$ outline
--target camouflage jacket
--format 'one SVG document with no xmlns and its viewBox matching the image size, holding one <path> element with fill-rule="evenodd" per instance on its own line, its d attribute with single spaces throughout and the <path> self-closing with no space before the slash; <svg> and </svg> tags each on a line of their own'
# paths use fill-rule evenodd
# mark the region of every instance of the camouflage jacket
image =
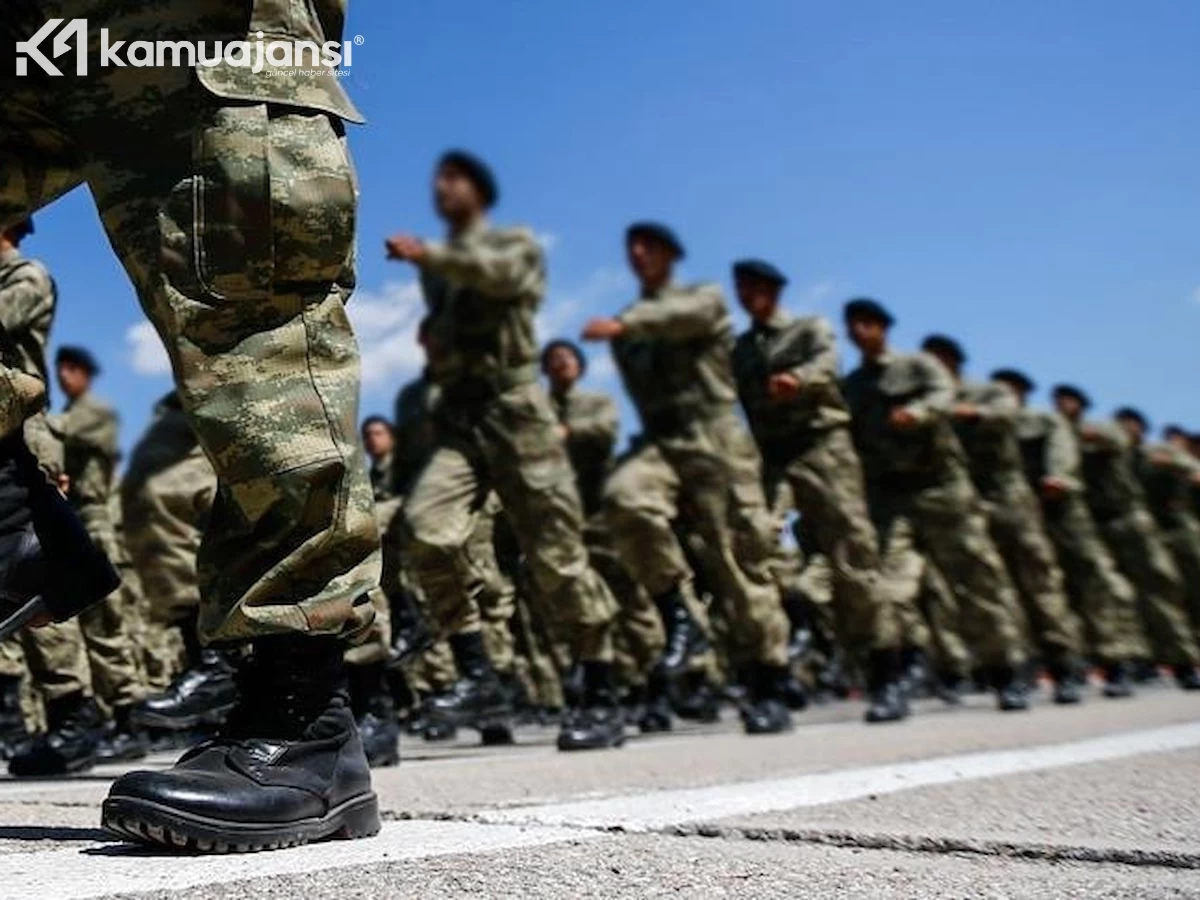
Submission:
<svg viewBox="0 0 1200 900">
<path fill-rule="evenodd" d="M 423 375 L 402 388 L 395 401 L 393 423 L 395 435 L 395 445 L 392 455 L 392 476 L 390 494 L 394 497 L 406 495 L 410 487 L 434 448 L 436 436 L 433 414 L 436 408 L 440 392 L 427 375 Z"/>
<path fill-rule="evenodd" d="M 1192 518 L 1192 494 L 1196 484 L 1194 480 L 1200 472 L 1200 462 L 1183 450 L 1166 443 L 1156 443 L 1136 446 L 1133 455 L 1133 467 L 1142 485 L 1149 511 L 1163 529 L 1172 530 L 1188 524 Z"/>
<path fill-rule="evenodd" d="M 754 435 L 765 457 L 774 460 L 789 459 L 823 432 L 848 424 L 851 416 L 838 384 L 839 366 L 835 334 L 829 322 L 821 317 L 792 317 L 782 310 L 765 323 L 756 323 L 737 339 L 733 353 L 733 365 L 739 397 Z M 769 376 L 789 372 L 800 381 L 800 394 L 792 400 L 781 402 L 772 399 L 766 391 Z"/>
<path fill-rule="evenodd" d="M 393 454 L 389 453 L 380 459 L 371 461 L 369 469 L 369 477 L 373 491 L 374 499 L 377 503 L 391 499 L 395 496 L 394 491 L 394 471 Z"/>
<path fill-rule="evenodd" d="M 985 496 L 998 491 L 1004 485 L 1013 481 L 1024 481 L 1023 460 L 1017 433 L 1017 421 L 1020 410 L 1016 395 L 1008 388 L 999 383 L 962 381 L 957 385 L 955 403 L 973 406 L 979 415 L 973 419 L 954 418 L 954 430 L 964 448 L 973 480 L 978 490 Z"/>
<path fill-rule="evenodd" d="M 442 387 L 446 401 L 487 398 L 516 385 L 536 381 L 538 349 L 534 320 L 543 298 L 545 286 L 545 255 L 530 231 L 522 228 L 493 228 L 482 221 L 464 233 L 444 242 L 428 242 L 421 268 L 421 282 L 428 309 L 426 321 L 430 379 Z"/>
<path fill-rule="evenodd" d="M 1080 446 L 1087 503 L 1097 521 L 1106 522 L 1123 517 L 1140 508 L 1144 508 L 1145 497 L 1141 482 L 1135 470 L 1135 451 L 1121 427 L 1113 422 L 1088 422 L 1077 424 L 1074 429 Z"/>
<path fill-rule="evenodd" d="M 551 392 L 550 398 L 558 419 L 568 430 L 566 441 L 568 455 L 575 473 L 585 513 L 590 516 L 599 510 L 604 483 L 612 466 L 619 427 L 618 407 L 612 397 L 605 393 L 584 391 L 573 388 L 564 393 Z"/>
<path fill-rule="evenodd" d="M 0 254 L 0 328 L 6 336 L 8 345 L 3 352 L 3 363 L 48 382 L 46 352 L 56 307 L 56 292 L 54 283 L 46 269 L 37 261 L 25 258 L 15 249 Z"/>
<path fill-rule="evenodd" d="M 1016 432 L 1025 473 L 1030 484 L 1039 490 L 1044 478 L 1058 479 L 1070 490 L 1078 492 L 1083 489 L 1079 446 L 1070 423 L 1056 412 L 1022 408 L 1017 415 Z"/>
<path fill-rule="evenodd" d="M 878 360 L 866 361 L 844 379 L 842 387 L 852 418 L 851 429 L 868 481 L 930 483 L 949 477 L 965 468 L 964 452 L 954 434 L 948 415 L 955 398 L 955 386 L 948 372 L 936 359 L 925 354 L 903 354 L 890 351 Z M 889 422 L 890 414 L 897 409 L 907 410 L 917 419 L 914 428 L 894 429 Z"/>
<path fill-rule="evenodd" d="M 627 307 L 617 318 L 625 327 L 624 334 L 613 342 L 613 353 L 626 389 L 638 411 L 647 437 L 651 439 L 680 433 L 692 424 L 733 414 L 736 397 L 731 358 L 734 341 L 732 324 L 721 288 L 711 284 L 687 286 L 668 284 L 656 294 L 644 296 Z"/>
<path fill-rule="evenodd" d="M 117 458 L 118 416 L 111 406 L 89 392 L 69 402 L 62 413 L 50 416 L 48 420 L 51 430 L 63 441 L 66 473 L 70 478 L 69 498 L 78 509 L 103 510 L 107 519 L 107 503 L 112 488 Z"/>
</svg>

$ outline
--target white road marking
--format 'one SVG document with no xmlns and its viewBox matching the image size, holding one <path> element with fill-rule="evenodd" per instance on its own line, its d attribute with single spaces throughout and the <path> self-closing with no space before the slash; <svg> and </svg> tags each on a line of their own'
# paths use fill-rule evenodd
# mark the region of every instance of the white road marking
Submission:
<svg viewBox="0 0 1200 900">
<path fill-rule="evenodd" d="M 0 900 L 46 896 L 62 900 L 81 900 L 113 894 L 171 890 L 458 854 L 474 855 L 572 841 L 604 839 L 606 833 L 582 828 L 620 828 L 637 831 L 753 814 L 776 812 L 941 784 L 1017 774 L 1200 746 L 1200 722 L 1045 746 L 957 755 L 916 761 L 701 788 L 654 791 L 619 797 L 516 807 L 479 813 L 474 822 L 388 822 L 378 837 L 362 841 L 325 843 L 297 849 L 242 856 L 170 857 L 124 852 L 98 852 L 103 844 L 91 843 L 66 849 L 0 855 Z"/>
</svg>

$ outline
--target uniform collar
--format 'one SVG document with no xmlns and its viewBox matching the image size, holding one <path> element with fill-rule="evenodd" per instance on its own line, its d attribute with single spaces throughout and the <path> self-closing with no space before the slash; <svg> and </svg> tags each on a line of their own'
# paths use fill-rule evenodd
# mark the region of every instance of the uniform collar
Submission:
<svg viewBox="0 0 1200 900">
<path fill-rule="evenodd" d="M 10 265 L 15 263 L 22 259 L 22 255 L 18 248 L 12 247 L 0 252 L 0 264 L 5 265 Z"/>
<path fill-rule="evenodd" d="M 641 290 L 640 299 L 647 300 L 659 299 L 671 293 L 677 289 L 677 283 L 674 279 L 670 279 L 660 288 L 656 291 L 652 291 Z"/>
<path fill-rule="evenodd" d="M 780 305 L 769 318 L 764 322 L 753 321 L 752 326 L 752 330 L 759 332 L 774 333 L 781 330 L 793 321 L 792 315 Z"/>
<path fill-rule="evenodd" d="M 478 218 L 465 229 L 457 235 L 449 239 L 454 242 L 458 242 L 470 240 L 488 231 L 492 227 L 486 215 Z"/>
</svg>

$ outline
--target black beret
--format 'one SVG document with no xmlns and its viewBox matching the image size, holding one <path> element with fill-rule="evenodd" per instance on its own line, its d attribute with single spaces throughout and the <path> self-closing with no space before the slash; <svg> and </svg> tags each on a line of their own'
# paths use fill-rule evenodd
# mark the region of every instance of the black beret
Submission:
<svg viewBox="0 0 1200 900">
<path fill-rule="evenodd" d="M 1002 382 L 1013 386 L 1023 393 L 1032 393 L 1036 388 L 1036 383 L 1022 371 L 1012 368 L 1002 368 L 994 371 L 990 376 L 992 381 Z"/>
<path fill-rule="evenodd" d="M 75 346 L 61 346 L 56 355 L 56 365 L 66 364 L 81 367 L 93 375 L 99 374 L 101 369 L 96 359 L 90 351 L 84 348 Z"/>
<path fill-rule="evenodd" d="M 663 244 L 673 251 L 677 258 L 682 259 L 687 255 L 684 246 L 672 229 L 661 223 L 649 221 L 641 221 L 631 224 L 626 231 L 626 240 L 627 244 L 635 238 L 640 237 L 649 238 Z"/>
<path fill-rule="evenodd" d="M 1119 420 L 1124 419 L 1135 421 L 1145 431 L 1149 431 L 1149 421 L 1141 411 L 1135 408 L 1126 406 L 1116 410 L 1113 417 Z"/>
<path fill-rule="evenodd" d="M 743 277 L 755 278 L 770 282 L 782 287 L 788 283 L 788 278 L 780 269 L 765 260 L 757 259 L 742 259 L 733 263 L 732 272 L 735 279 Z"/>
<path fill-rule="evenodd" d="M 390 421 L 382 415 L 377 414 L 373 414 L 364 419 L 361 426 L 361 430 L 364 434 L 371 426 L 379 424 L 384 425 L 388 430 L 392 430 L 393 427 Z"/>
<path fill-rule="evenodd" d="M 926 337 L 922 344 L 922 351 L 940 356 L 947 356 L 956 361 L 958 365 L 964 364 L 967 359 L 965 352 L 958 342 L 948 336 L 940 334 L 934 334 Z"/>
<path fill-rule="evenodd" d="M 1092 404 L 1090 397 L 1081 389 L 1073 385 L 1067 384 L 1058 384 L 1052 390 L 1052 395 L 1056 398 L 1061 396 L 1070 397 L 1078 401 L 1084 409 L 1090 408 Z"/>
<path fill-rule="evenodd" d="M 860 297 L 851 300 L 845 304 L 843 312 L 844 320 L 849 321 L 855 318 L 864 318 L 874 320 L 882 323 L 889 328 L 895 323 L 895 319 L 882 304 L 872 298 Z"/>
<path fill-rule="evenodd" d="M 18 242 L 35 233 L 35 226 L 32 218 L 26 218 L 10 226 L 8 230 L 12 235 L 14 240 Z"/>
<path fill-rule="evenodd" d="M 486 207 L 493 207 L 499 198 L 498 184 L 490 167 L 477 156 L 467 151 L 459 149 L 451 149 L 442 154 L 437 168 L 451 167 L 463 173 L 474 185 L 479 192 Z"/>
<path fill-rule="evenodd" d="M 1183 427 L 1177 424 L 1172 423 L 1163 426 L 1162 433 L 1164 438 L 1168 440 L 1172 440 L 1176 438 L 1186 438 L 1190 435 Z"/>
<path fill-rule="evenodd" d="M 580 369 L 580 375 L 586 373 L 588 362 L 587 357 L 582 348 L 572 341 L 565 339 L 557 339 L 551 341 L 544 346 L 541 356 L 541 368 L 545 371 L 550 355 L 557 349 L 565 349 L 571 352 L 577 359 Z"/>
</svg>

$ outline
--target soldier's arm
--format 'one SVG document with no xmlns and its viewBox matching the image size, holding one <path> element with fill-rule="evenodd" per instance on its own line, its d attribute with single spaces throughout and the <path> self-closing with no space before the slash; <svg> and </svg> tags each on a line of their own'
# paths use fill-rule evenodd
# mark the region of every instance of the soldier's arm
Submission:
<svg viewBox="0 0 1200 900">
<path fill-rule="evenodd" d="M 608 395 L 597 395 L 584 414 L 569 422 L 571 442 L 577 441 L 609 454 L 615 446 L 619 430 L 619 418 L 616 403 Z"/>
<path fill-rule="evenodd" d="M 1082 487 L 1078 477 L 1081 462 L 1079 446 L 1072 428 L 1066 420 L 1054 413 L 1047 413 L 1047 426 L 1049 430 L 1045 447 L 1045 466 L 1046 476 L 1062 483 L 1069 489 L 1077 490 Z"/>
<path fill-rule="evenodd" d="M 980 394 L 976 401 L 975 405 L 980 421 L 998 423 L 1008 423 L 1015 422 L 1020 410 L 1019 402 L 1011 390 L 999 384 L 989 384 Z"/>
<path fill-rule="evenodd" d="M 956 394 L 955 384 L 950 374 L 939 362 L 925 354 L 917 354 L 912 359 L 922 386 L 920 395 L 906 404 L 902 408 L 914 417 L 918 424 L 927 424 L 946 414 L 952 409 Z"/>
<path fill-rule="evenodd" d="M 1129 446 L 1128 438 L 1120 426 L 1113 422 L 1086 422 L 1079 429 L 1079 439 L 1086 448 L 1091 451 L 1108 454 L 1121 452 Z"/>
<path fill-rule="evenodd" d="M 489 232 L 480 239 L 445 242 L 426 242 L 420 264 L 422 269 L 487 296 L 506 301 L 519 300 L 541 300 L 545 285 L 545 270 L 543 253 L 532 234 L 523 228 Z"/>
<path fill-rule="evenodd" d="M 800 383 L 800 391 L 825 388 L 837 382 L 839 374 L 839 363 L 835 333 L 831 325 L 823 319 L 819 319 L 813 327 L 812 342 L 812 356 L 803 363 L 784 370 L 795 377 Z"/>
<path fill-rule="evenodd" d="M 636 303 L 616 317 L 624 328 L 623 337 L 648 337 L 667 340 L 686 341 L 712 334 L 727 315 L 724 299 L 719 289 L 714 286 L 705 286 L 691 291 L 682 291 L 660 299 Z"/>
<path fill-rule="evenodd" d="M 0 327 L 11 335 L 16 335 L 29 330 L 31 323 L 39 320 L 53 309 L 53 289 L 48 275 L 40 265 L 27 263 L 17 267 L 15 274 L 10 283 L 0 289 Z"/>
</svg>

